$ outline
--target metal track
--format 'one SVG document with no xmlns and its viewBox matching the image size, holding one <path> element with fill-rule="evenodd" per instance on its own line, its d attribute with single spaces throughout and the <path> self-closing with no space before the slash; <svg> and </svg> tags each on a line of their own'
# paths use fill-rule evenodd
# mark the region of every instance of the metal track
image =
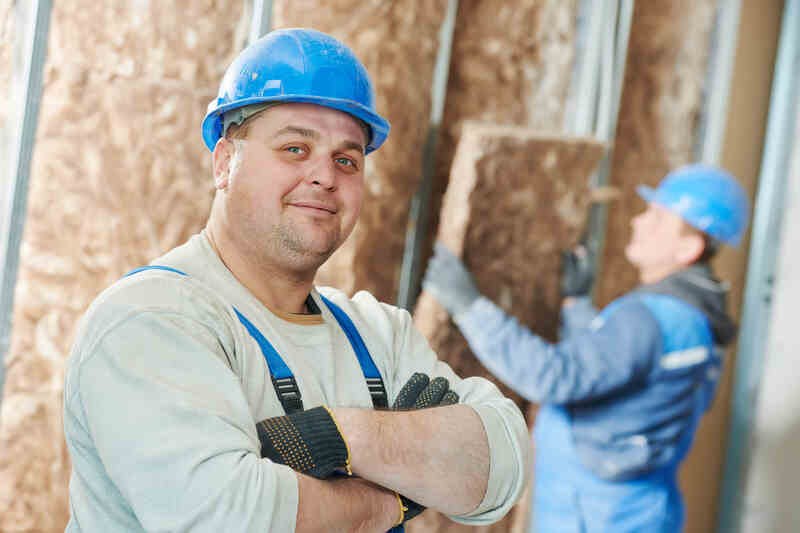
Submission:
<svg viewBox="0 0 800 533">
<path fill-rule="evenodd" d="M 33 4 L 29 4 L 31 27 L 22 24 L 17 46 L 22 46 L 23 57 L 26 57 L 23 74 L 24 101 L 16 135 L 12 140 L 11 163 L 11 179 L 7 185 L 2 214 L 0 251 L 3 267 L 0 277 L 0 402 L 5 380 L 5 358 L 10 346 L 11 321 L 19 260 L 19 251 L 25 222 L 31 159 L 35 140 L 42 89 L 42 74 L 47 48 L 49 24 L 52 5 L 51 0 L 34 0 Z M 18 4 L 16 9 L 25 9 Z"/>
</svg>

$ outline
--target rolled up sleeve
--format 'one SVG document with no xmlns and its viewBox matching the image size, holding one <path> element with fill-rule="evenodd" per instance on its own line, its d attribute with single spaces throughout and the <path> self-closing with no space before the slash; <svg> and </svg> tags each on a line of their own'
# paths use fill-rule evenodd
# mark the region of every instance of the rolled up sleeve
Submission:
<svg viewBox="0 0 800 533">
<path fill-rule="evenodd" d="M 466 515 L 448 516 L 454 521 L 470 525 L 481 525 L 493 523 L 501 519 L 519 499 L 531 476 L 531 442 L 526 422 L 518 406 L 510 399 L 502 395 L 501 391 L 490 381 L 481 377 L 458 377 L 448 364 L 438 359 L 425 338 L 413 325 L 409 318 L 403 327 L 397 328 L 399 342 L 395 352 L 402 355 L 398 358 L 392 390 L 396 393 L 414 372 L 424 372 L 431 376 L 443 376 L 449 380 L 451 388 L 459 394 L 460 403 L 472 407 L 481 419 L 488 441 L 490 460 L 489 478 L 486 492 L 482 501 L 476 509 Z"/>
</svg>

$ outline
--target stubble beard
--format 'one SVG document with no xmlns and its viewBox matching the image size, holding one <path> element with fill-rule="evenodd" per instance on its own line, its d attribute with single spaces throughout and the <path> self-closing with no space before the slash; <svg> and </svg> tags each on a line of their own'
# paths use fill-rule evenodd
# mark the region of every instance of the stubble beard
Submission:
<svg viewBox="0 0 800 533">
<path fill-rule="evenodd" d="M 314 238 L 304 234 L 290 224 L 284 222 L 273 226 L 268 232 L 267 242 L 272 243 L 267 247 L 272 249 L 267 252 L 274 259 L 279 257 L 284 259 L 280 261 L 291 269 L 299 271 L 316 271 L 335 251 L 341 245 L 340 232 L 338 228 L 327 233 L 324 243 L 315 242 Z"/>
</svg>

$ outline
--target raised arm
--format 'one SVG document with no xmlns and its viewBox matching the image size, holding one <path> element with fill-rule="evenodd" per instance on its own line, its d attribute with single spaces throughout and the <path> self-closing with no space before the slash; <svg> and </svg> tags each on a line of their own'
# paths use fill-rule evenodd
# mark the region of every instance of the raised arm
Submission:
<svg viewBox="0 0 800 533">
<path fill-rule="evenodd" d="M 554 344 L 536 335 L 485 297 L 481 297 L 473 303 L 469 309 L 453 318 L 475 354 L 492 373 L 530 401 L 562 404 L 600 398 L 645 379 L 661 348 L 661 333 L 657 321 L 643 304 L 632 300 L 620 305 L 596 321 L 593 327 Z"/>
<path fill-rule="evenodd" d="M 449 312 L 475 354 L 492 373 L 530 401 L 561 404 L 599 398 L 644 379 L 660 349 L 662 336 L 656 319 L 642 303 L 631 298 L 599 318 L 587 299 L 575 298 L 586 291 L 584 282 L 562 285 L 573 301 L 563 309 L 565 320 L 564 340 L 555 345 L 535 334 L 480 293 L 471 275 L 461 261 L 441 243 L 437 243 L 435 254 L 428 266 L 423 284 Z M 577 275 L 577 265 L 573 270 L 576 278 L 585 278 Z"/>
</svg>

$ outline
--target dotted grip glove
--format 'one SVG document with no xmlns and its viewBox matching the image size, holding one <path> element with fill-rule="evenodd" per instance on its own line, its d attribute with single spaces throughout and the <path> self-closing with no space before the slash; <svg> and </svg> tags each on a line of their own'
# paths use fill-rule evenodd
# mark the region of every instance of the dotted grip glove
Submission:
<svg viewBox="0 0 800 533">
<path fill-rule="evenodd" d="M 304 411 L 266 419 L 256 424 L 261 446 L 261 456 L 277 463 L 286 465 L 297 471 L 323 480 L 344 469 L 351 476 L 349 450 L 328 408 L 321 406 Z"/>
<path fill-rule="evenodd" d="M 449 383 L 447 379 L 442 377 L 437 377 L 432 380 L 424 373 L 414 373 L 398 394 L 392 408 L 398 410 L 409 410 L 457 404 L 459 400 L 459 396 L 455 391 L 449 390 Z M 403 524 L 425 511 L 425 507 L 399 494 L 403 509 Z"/>
</svg>

